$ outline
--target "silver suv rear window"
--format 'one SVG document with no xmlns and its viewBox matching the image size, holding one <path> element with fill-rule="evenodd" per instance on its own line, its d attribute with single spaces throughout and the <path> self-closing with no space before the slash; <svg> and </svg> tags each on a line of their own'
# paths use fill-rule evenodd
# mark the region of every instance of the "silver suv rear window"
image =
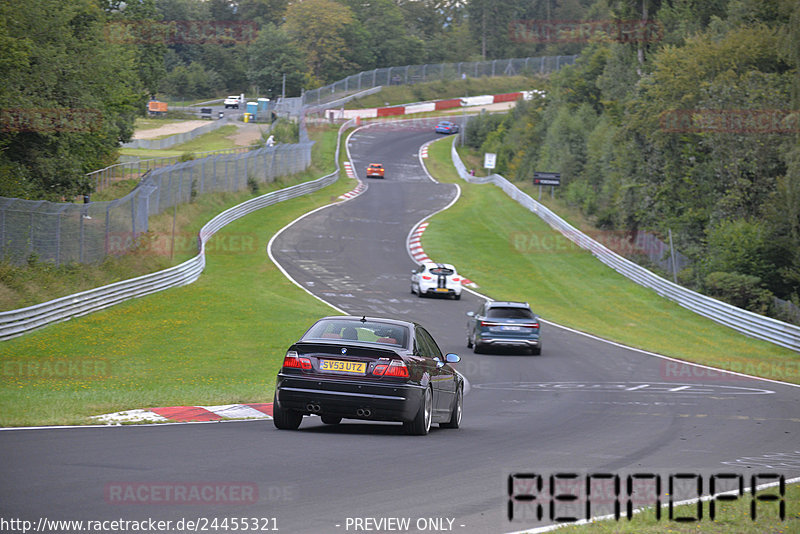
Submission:
<svg viewBox="0 0 800 534">
<path fill-rule="evenodd" d="M 533 319 L 534 315 L 529 309 L 513 307 L 495 307 L 487 309 L 487 318 L 524 319 Z"/>
</svg>

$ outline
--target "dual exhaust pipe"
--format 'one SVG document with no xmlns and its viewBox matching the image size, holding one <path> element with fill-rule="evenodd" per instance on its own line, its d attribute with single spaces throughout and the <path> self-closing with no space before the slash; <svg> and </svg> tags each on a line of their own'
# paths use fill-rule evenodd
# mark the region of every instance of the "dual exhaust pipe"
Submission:
<svg viewBox="0 0 800 534">
<path fill-rule="evenodd" d="M 308 403 L 306 408 L 309 413 L 315 414 L 319 414 L 322 410 L 320 405 L 315 403 Z M 372 411 L 368 408 L 358 408 L 356 411 L 356 415 L 359 417 L 363 417 L 367 418 L 372 415 Z"/>
</svg>

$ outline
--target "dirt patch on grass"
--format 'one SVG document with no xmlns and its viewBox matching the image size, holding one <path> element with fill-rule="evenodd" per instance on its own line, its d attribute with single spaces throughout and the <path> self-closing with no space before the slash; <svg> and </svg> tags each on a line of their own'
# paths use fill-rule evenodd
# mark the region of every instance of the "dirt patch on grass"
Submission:
<svg viewBox="0 0 800 534">
<path fill-rule="evenodd" d="M 238 146 L 250 146 L 255 144 L 262 139 L 262 127 L 265 132 L 268 125 L 263 126 L 255 124 L 245 124 L 243 125 L 238 125 L 238 131 L 234 134 L 227 137 L 230 139 Z"/>
<path fill-rule="evenodd" d="M 164 136 L 169 136 L 190 131 L 205 125 L 209 124 L 209 120 L 191 120 L 180 122 L 163 125 L 159 127 L 136 132 L 135 132 L 132 139 L 152 139 Z"/>
</svg>

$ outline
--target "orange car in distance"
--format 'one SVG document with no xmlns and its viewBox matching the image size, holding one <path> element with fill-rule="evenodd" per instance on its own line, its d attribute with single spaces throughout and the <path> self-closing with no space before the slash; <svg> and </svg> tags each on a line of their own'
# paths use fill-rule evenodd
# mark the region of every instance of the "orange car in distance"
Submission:
<svg viewBox="0 0 800 534">
<path fill-rule="evenodd" d="M 372 163 L 367 167 L 366 174 L 367 178 L 384 178 L 384 169 L 381 163 Z"/>
</svg>

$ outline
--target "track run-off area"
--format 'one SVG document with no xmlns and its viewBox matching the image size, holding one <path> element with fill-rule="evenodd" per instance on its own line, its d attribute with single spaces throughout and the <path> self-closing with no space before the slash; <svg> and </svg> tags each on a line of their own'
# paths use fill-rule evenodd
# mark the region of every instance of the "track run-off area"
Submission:
<svg viewBox="0 0 800 534">
<path fill-rule="evenodd" d="M 466 312 L 476 310 L 483 297 L 466 291 L 460 300 L 420 298 L 410 293 L 409 276 L 416 265 L 407 249 L 408 236 L 420 221 L 453 203 L 460 193 L 457 185 L 437 182 L 423 169 L 419 147 L 437 138 L 430 125 L 415 121 L 360 127 L 347 142 L 354 171 L 368 186 L 360 195 L 305 215 L 280 231 L 270 244 L 271 258 L 302 288 L 347 314 L 389 317 L 417 321 L 429 329 L 444 351 L 462 355 L 457 368 L 468 380 L 462 428 L 455 430 L 434 429 L 425 437 L 405 436 L 398 424 L 347 421 L 337 426 L 324 425 L 315 417 L 306 417 L 298 432 L 276 430 L 270 421 L 0 431 L 3 459 L 0 511 L 1 517 L 102 520 L 155 518 L 164 521 L 255 518 L 259 530 L 305 533 L 453 531 L 467 533 L 515 532 L 552 523 L 546 501 L 541 520 L 535 505 L 513 497 L 534 493 L 527 481 L 569 474 L 631 476 L 642 486 L 641 505 L 660 476 L 662 499 L 671 475 L 692 475 L 679 498 L 691 498 L 698 478 L 704 481 L 705 494 L 712 476 L 742 474 L 748 486 L 754 473 L 780 473 L 788 480 L 800 476 L 800 388 L 782 383 L 714 373 L 693 373 L 684 380 L 668 370 L 675 362 L 549 323 L 543 324 L 543 354 L 475 354 L 466 347 Z M 363 170 L 373 161 L 385 165 L 385 180 L 365 180 Z M 595 503 L 598 514 L 614 499 Z"/>
</svg>

